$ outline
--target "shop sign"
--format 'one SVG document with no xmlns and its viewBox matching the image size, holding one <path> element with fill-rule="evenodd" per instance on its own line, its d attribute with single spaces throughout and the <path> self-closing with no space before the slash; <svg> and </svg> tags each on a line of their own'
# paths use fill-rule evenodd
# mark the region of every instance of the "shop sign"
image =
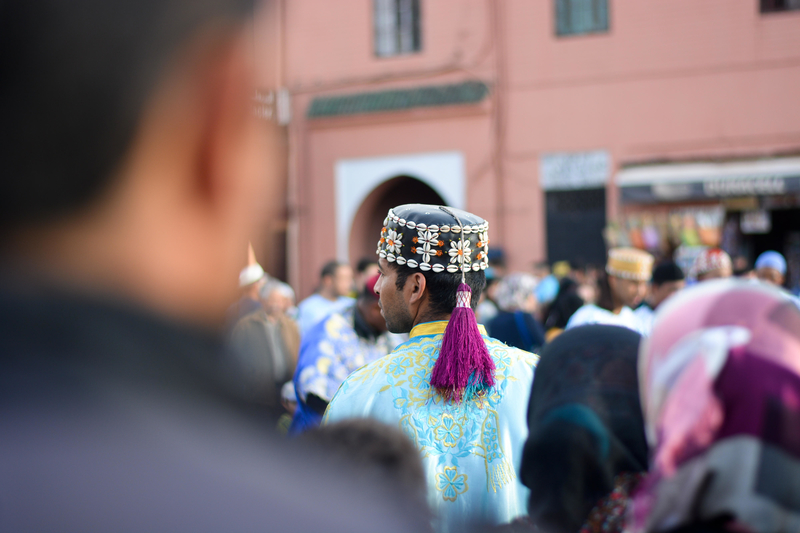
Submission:
<svg viewBox="0 0 800 533">
<path fill-rule="evenodd" d="M 543 154 L 540 160 L 540 184 L 544 190 L 559 190 L 604 188 L 610 175 L 611 167 L 611 158 L 609 152 L 602 150 L 585 152 L 557 153 Z"/>
<path fill-rule="evenodd" d="M 743 211 L 740 220 L 740 229 L 743 234 L 766 234 L 770 232 L 772 228 L 771 221 L 771 215 L 770 211 L 764 210 Z"/>
<path fill-rule="evenodd" d="M 785 179 L 778 177 L 754 177 L 756 178 L 726 179 L 710 180 L 703 183 L 703 191 L 708 197 L 763 195 L 774 195 L 786 193 L 786 183 Z"/>
<path fill-rule="evenodd" d="M 669 183 L 655 183 L 647 185 L 628 185 L 619 187 L 622 202 L 631 204 L 640 203 L 675 202 L 691 200 L 703 200 L 713 198 L 776 196 L 800 192 L 800 177 L 793 176 L 787 177 L 766 177 L 715 179 L 704 181 Z"/>
</svg>

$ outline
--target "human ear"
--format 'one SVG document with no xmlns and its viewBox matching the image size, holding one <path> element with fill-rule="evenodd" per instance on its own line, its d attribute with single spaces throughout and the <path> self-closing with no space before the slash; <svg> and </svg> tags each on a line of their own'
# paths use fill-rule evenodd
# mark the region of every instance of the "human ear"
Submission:
<svg viewBox="0 0 800 533">
<path fill-rule="evenodd" d="M 193 77 L 200 95 L 196 111 L 202 118 L 200 137 L 195 154 L 194 188 L 198 198 L 205 202 L 210 222 L 226 233 L 232 249 L 244 249 L 240 241 L 257 240 L 259 228 L 264 227 L 261 219 L 265 195 L 265 168 L 262 162 L 269 150 L 266 128 L 255 116 L 253 108 L 253 95 L 255 91 L 255 68 L 250 57 L 244 32 L 231 28 L 222 35 L 211 37 L 204 45 L 208 50 Z"/>
<path fill-rule="evenodd" d="M 426 278 L 422 273 L 416 272 L 407 278 L 405 290 L 407 291 L 409 306 L 417 306 L 421 304 L 425 293 L 426 283 Z"/>
</svg>

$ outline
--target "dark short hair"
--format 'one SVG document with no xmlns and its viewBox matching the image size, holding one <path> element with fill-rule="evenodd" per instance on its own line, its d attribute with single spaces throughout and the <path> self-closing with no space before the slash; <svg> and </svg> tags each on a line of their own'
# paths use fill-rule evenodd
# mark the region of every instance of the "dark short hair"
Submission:
<svg viewBox="0 0 800 533">
<path fill-rule="evenodd" d="M 429 293 L 430 311 L 437 314 L 450 314 L 455 309 L 457 289 L 461 282 L 461 275 L 457 273 L 435 273 L 431 271 L 422 271 L 407 266 L 394 263 L 388 263 L 396 272 L 396 288 L 402 291 L 409 276 L 414 273 L 422 273 L 426 280 L 426 289 Z M 465 280 L 471 289 L 471 308 L 476 309 L 482 292 L 486 285 L 485 273 L 481 270 L 466 273 Z"/>
<path fill-rule="evenodd" d="M 252 11 L 252 0 L 5 0 L 0 3 L 0 117 L 0 161 L 3 167 L 3 178 L 0 182 L 0 228 L 7 229 L 72 213 L 86 207 L 108 188 L 132 142 L 145 106 L 163 77 L 180 46 L 210 24 L 222 20 L 236 22 L 245 20 Z"/>
<path fill-rule="evenodd" d="M 355 270 L 359 273 L 365 272 L 370 265 L 377 265 L 378 263 L 377 259 L 370 257 L 362 257 L 358 262 Z"/>
<path fill-rule="evenodd" d="M 343 463 L 348 467 L 348 471 L 365 481 L 376 481 L 398 491 L 400 496 L 424 506 L 427 489 L 424 467 L 418 450 L 412 441 L 396 426 L 391 426 L 373 419 L 363 418 L 342 421 L 318 427 L 301 434 L 301 440 L 314 446 L 323 456 L 332 462 Z"/>
<path fill-rule="evenodd" d="M 681 281 L 685 279 L 684 271 L 673 261 L 666 261 L 657 265 L 653 270 L 651 279 L 651 283 L 654 285 L 659 286 L 667 282 Z"/>
<path fill-rule="evenodd" d="M 331 276 L 335 276 L 337 270 L 340 266 L 344 266 L 345 264 L 338 261 L 333 260 L 326 263 L 323 267 L 320 273 L 320 279 Z"/>
</svg>

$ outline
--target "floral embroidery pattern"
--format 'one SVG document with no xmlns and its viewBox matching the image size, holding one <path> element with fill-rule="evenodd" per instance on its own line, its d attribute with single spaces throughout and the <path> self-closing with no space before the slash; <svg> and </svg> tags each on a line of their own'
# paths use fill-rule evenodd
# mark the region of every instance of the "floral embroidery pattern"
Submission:
<svg viewBox="0 0 800 533">
<path fill-rule="evenodd" d="M 470 242 L 466 240 L 463 241 L 459 240 L 455 240 L 451 241 L 451 248 L 448 252 L 450 256 L 450 263 L 454 263 L 463 264 L 471 261 L 470 257 L 471 255 Z"/>
<path fill-rule="evenodd" d="M 515 475 L 498 412 L 507 392 L 507 387 L 519 380 L 530 379 L 525 369 L 536 367 L 537 356 L 507 346 L 497 341 L 486 342 L 496 366 L 496 386 L 460 404 L 448 403 L 430 387 L 430 375 L 441 345 L 442 335 L 438 333 L 415 337 L 398 347 L 393 353 L 358 370 L 347 379 L 338 394 L 350 394 L 355 388 L 374 387 L 375 393 L 389 395 L 386 399 L 387 407 L 396 411 L 400 428 L 417 445 L 429 474 L 429 490 L 442 506 L 449 507 L 455 502 L 480 502 L 499 493 L 516 494 Z"/>
<path fill-rule="evenodd" d="M 456 467 L 445 467 L 444 472 L 436 475 L 436 486 L 438 490 L 442 492 L 443 499 L 447 501 L 455 502 L 459 494 L 465 493 L 468 489 L 467 478 L 467 474 L 459 474 Z"/>
<path fill-rule="evenodd" d="M 413 365 L 413 360 L 410 358 L 405 358 L 401 359 L 395 359 L 389 364 L 387 368 L 387 372 L 392 374 L 395 376 L 405 373 L 407 369 Z"/>
<path fill-rule="evenodd" d="M 409 384 L 415 389 L 419 391 L 428 391 L 430 388 L 429 377 L 425 369 L 418 369 L 409 379 Z"/>
<path fill-rule="evenodd" d="M 442 416 L 441 423 L 442 424 L 435 429 L 436 438 L 442 442 L 445 447 L 455 447 L 458 441 L 464 433 L 461 427 L 457 424 L 452 415 L 446 414 Z"/>
<path fill-rule="evenodd" d="M 402 234 L 398 234 L 395 230 L 387 230 L 386 241 L 386 252 L 399 254 L 402 246 Z"/>
</svg>

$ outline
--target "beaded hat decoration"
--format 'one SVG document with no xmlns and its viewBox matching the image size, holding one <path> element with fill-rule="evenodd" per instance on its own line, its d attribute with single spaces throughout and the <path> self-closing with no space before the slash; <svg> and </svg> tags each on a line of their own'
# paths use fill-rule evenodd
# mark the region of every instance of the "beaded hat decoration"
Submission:
<svg viewBox="0 0 800 533">
<path fill-rule="evenodd" d="M 390 209 L 382 230 L 377 252 L 379 256 L 387 261 L 425 271 L 432 271 L 441 276 L 460 276 L 453 309 L 444 332 L 438 356 L 431 372 L 430 385 L 447 401 L 469 400 L 494 386 L 495 367 L 479 328 L 471 304 L 472 296 L 471 289 L 466 280 L 466 273 L 484 271 L 488 266 L 488 223 L 479 217 L 461 210 L 442 206 L 410 204 Z"/>
<path fill-rule="evenodd" d="M 376 253 L 387 261 L 426 271 L 453 273 L 484 270 L 488 267 L 488 222 L 473 214 L 454 208 L 422 204 L 407 204 L 390 209 L 384 223 Z"/>
<path fill-rule="evenodd" d="M 630 280 L 649 281 L 651 277 L 654 259 L 651 254 L 635 248 L 612 248 L 608 253 L 608 259 L 606 267 L 606 272 L 610 275 Z"/>
</svg>

